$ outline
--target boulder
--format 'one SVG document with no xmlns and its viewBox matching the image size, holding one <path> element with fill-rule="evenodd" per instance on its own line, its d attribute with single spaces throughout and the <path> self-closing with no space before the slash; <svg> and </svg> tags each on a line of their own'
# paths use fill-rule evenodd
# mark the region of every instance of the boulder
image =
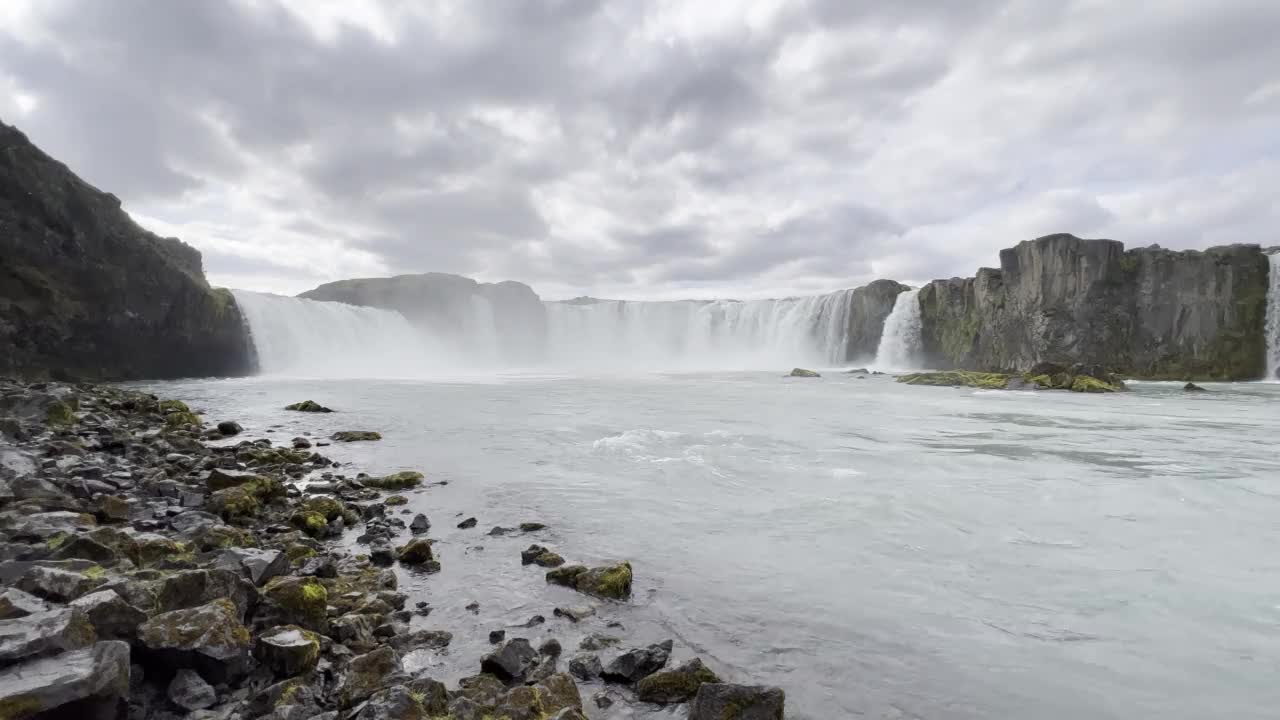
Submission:
<svg viewBox="0 0 1280 720">
<path fill-rule="evenodd" d="M 524 533 L 541 531 L 547 527 L 544 523 L 538 522 L 524 522 L 519 524 L 519 530 Z"/>
<path fill-rule="evenodd" d="M 714 672 L 705 666 L 700 659 L 695 658 L 673 669 L 656 672 L 640 679 L 636 686 L 637 698 L 643 701 L 654 703 L 681 703 L 693 698 L 703 684 L 721 682 Z"/>
<path fill-rule="evenodd" d="M 334 412 L 329 408 L 321 405 L 311 400 L 306 400 L 301 402 L 292 404 L 285 406 L 284 410 L 303 412 L 308 412 L 329 413 Z"/>
<path fill-rule="evenodd" d="M 592 681 L 600 677 L 603 670 L 601 662 L 598 656 L 592 653 L 585 653 L 576 655 L 570 659 L 568 667 L 570 672 L 573 676 L 585 681 Z"/>
<path fill-rule="evenodd" d="M 254 657 L 274 672 L 277 677 L 290 677 L 309 672 L 314 669 L 319 658 L 320 648 L 319 636 L 315 633 L 300 627 L 290 625 L 276 627 L 259 634 L 254 650 Z"/>
<path fill-rule="evenodd" d="M 796 367 L 789 373 L 789 377 L 806 378 L 818 378 L 822 376 L 817 372 L 812 370 Z"/>
<path fill-rule="evenodd" d="M 241 622 L 239 612 L 233 601 L 223 598 L 198 607 L 161 613 L 139 627 L 139 645 L 148 667 L 158 669 L 163 674 L 185 668 L 197 670 L 203 677 L 218 683 L 239 677 L 246 669 L 251 640 L 250 634 Z"/>
<path fill-rule="evenodd" d="M 537 666 L 540 660 L 539 655 L 526 638 L 516 638 L 506 642 L 495 651 L 484 656 L 481 661 L 481 671 L 492 675 L 509 684 L 523 683 Z"/>
<path fill-rule="evenodd" d="M 189 669 L 181 669 L 175 674 L 167 689 L 166 695 L 173 704 L 189 712 L 205 709 L 213 705 L 217 700 L 217 695 L 213 687 L 203 680 L 199 674 Z"/>
<path fill-rule="evenodd" d="M 563 650 L 561 643 L 556 638 L 550 638 L 542 643 L 537 650 L 541 655 L 551 657 L 558 657 L 562 654 Z"/>
<path fill-rule="evenodd" d="M 49 603 L 31 594 L 15 588 L 6 588 L 0 591 L 0 620 L 23 617 L 50 609 Z"/>
<path fill-rule="evenodd" d="M 90 646 L 97 640 L 97 636 L 86 614 L 81 610 L 73 608 L 60 608 L 31 614 L 23 618 L 0 620 L 0 668 L 29 658 L 56 654 L 68 650 L 74 650 Z"/>
<path fill-rule="evenodd" d="M 562 566 L 565 561 L 563 557 L 551 550 L 540 545 L 534 544 L 520 553 L 523 565 L 535 564 L 544 567 L 552 568 Z"/>
<path fill-rule="evenodd" d="M 402 471 L 379 477 L 365 477 L 360 479 L 360 483 L 365 486 L 385 490 L 401 490 L 420 486 L 424 479 L 424 475 L 420 472 L 414 471 Z"/>
<path fill-rule="evenodd" d="M 410 531 L 414 534 L 423 534 L 429 531 L 430 525 L 428 518 L 423 514 L 419 513 L 414 517 L 409 526 Z"/>
<path fill-rule="evenodd" d="M 624 600 L 630 598 L 632 588 L 633 572 L 629 561 L 615 565 L 592 568 L 578 565 L 560 567 L 547 572 L 546 579 L 549 583 L 563 585 L 587 594 L 607 599 Z"/>
<path fill-rule="evenodd" d="M 261 587 L 273 578 L 287 573 L 290 567 L 288 559 L 284 553 L 278 550 L 267 550 L 248 548 L 232 548 L 219 552 L 214 562 L 214 567 L 236 572 L 256 586 Z"/>
<path fill-rule="evenodd" d="M 1208 391 L 1204 388 L 1191 382 L 1189 382 L 1184 385 L 1183 390 L 1187 392 L 1205 392 Z"/>
<path fill-rule="evenodd" d="M 336 432 L 329 437 L 332 441 L 343 442 L 374 441 L 381 440 L 382 436 L 378 432 L 363 430 L 348 430 Z"/>
<path fill-rule="evenodd" d="M 200 606 L 220 598 L 228 599 L 234 605 L 238 618 L 244 618 L 258 600 L 258 590 L 237 571 L 214 568 L 178 571 L 164 577 L 159 581 L 155 596 L 154 610 L 158 612 L 166 612 Z"/>
<path fill-rule="evenodd" d="M 408 504 L 408 498 L 402 495 L 392 495 L 383 499 L 383 505 L 390 507 L 394 507 L 403 506 Z"/>
<path fill-rule="evenodd" d="M 402 685 L 398 685 L 380 690 L 374 693 L 355 716 L 355 720 L 428 720 L 435 715 L 443 715 L 447 710 L 447 705 L 438 709 L 435 713 L 429 712 L 426 706 L 425 698 Z"/>
<path fill-rule="evenodd" d="M 138 628 L 147 618 L 146 613 L 125 601 L 115 590 L 107 589 L 91 593 L 76 599 L 69 606 L 83 611 L 99 637 L 103 639 L 117 639 L 131 641 L 136 638 Z"/>
<path fill-rule="evenodd" d="M 129 690 L 130 672 L 130 646 L 123 641 L 105 641 L 86 648 L 64 652 L 58 655 L 30 660 L 24 663 L 0 670 L 0 709 L 5 720 L 26 720 L 75 703 L 74 718 L 116 717 Z"/>
<path fill-rule="evenodd" d="M 662 669 L 667 663 L 673 644 L 671 640 L 658 644 L 654 644 L 644 648 L 634 648 L 621 653 L 606 665 L 601 674 L 602 678 L 609 682 L 631 684 Z"/>
<path fill-rule="evenodd" d="M 470 517 L 457 524 L 457 528 L 462 529 L 467 529 L 474 528 L 478 522 L 477 518 L 473 517 Z"/>
<path fill-rule="evenodd" d="M 233 436 L 243 432 L 243 427 L 236 422 L 232 421 L 221 421 L 216 426 L 219 433 L 224 436 Z"/>
<path fill-rule="evenodd" d="M 106 582 L 106 573 L 100 566 L 92 565 L 82 570 L 69 570 L 56 567 L 36 566 L 29 568 L 17 582 L 16 587 L 35 596 L 54 602 L 65 603 L 85 595 Z"/>
<path fill-rule="evenodd" d="M 397 549 L 397 558 L 402 564 L 418 566 L 424 566 L 434 561 L 432 550 L 432 544 L 430 540 L 418 538 Z"/>
<path fill-rule="evenodd" d="M 596 651 L 619 645 L 622 642 L 620 638 L 599 633 L 591 633 L 584 638 L 579 644 L 579 649 Z"/>
<path fill-rule="evenodd" d="M 400 670 L 399 657 L 391 647 L 384 646 L 368 653 L 354 657 L 348 665 L 347 672 L 337 689 L 340 706 L 350 708 L 368 698 L 380 689 L 397 683 L 405 679 Z"/>
<path fill-rule="evenodd" d="M 689 720 L 722 720 L 727 717 L 736 720 L 784 720 L 785 693 L 779 688 L 715 683 L 707 683 L 699 687 L 689 710 Z"/>
<path fill-rule="evenodd" d="M 327 616 L 328 592 L 324 585 L 314 577 L 278 577 L 269 582 L 263 590 L 263 598 L 272 605 L 276 615 L 282 623 L 297 625 L 319 632 L 324 632 L 327 628 Z"/>
<path fill-rule="evenodd" d="M 380 624 L 380 617 L 374 614 L 356 613 L 348 613 L 337 618 L 331 622 L 331 636 L 337 641 L 357 652 L 366 652 L 375 648 L 374 629 Z"/>
</svg>

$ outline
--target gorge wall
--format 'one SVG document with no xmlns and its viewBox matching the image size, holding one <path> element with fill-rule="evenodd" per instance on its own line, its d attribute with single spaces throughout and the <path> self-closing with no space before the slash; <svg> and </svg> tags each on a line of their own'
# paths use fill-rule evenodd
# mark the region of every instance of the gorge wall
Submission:
<svg viewBox="0 0 1280 720">
<path fill-rule="evenodd" d="M 137 226 L 121 208 L 117 198 L 94 188 L 33 145 L 19 130 L 0 122 L 0 375 L 86 379 L 119 379 L 238 375 L 254 371 L 252 350 L 238 309 L 229 291 L 211 289 L 204 280 L 200 252 L 176 239 L 159 237 Z"/>
<path fill-rule="evenodd" d="M 1265 321 L 1270 263 L 1258 245 L 1236 245 L 1199 251 L 1171 251 L 1155 247 L 1125 250 L 1122 243 L 1110 240 L 1087 240 L 1061 233 L 1024 242 L 1000 253 L 1000 269 L 980 268 L 975 277 L 932 281 L 919 292 L 923 362 L 930 367 L 1007 371 L 1024 370 L 1040 362 L 1095 364 L 1117 373 L 1152 379 L 1251 379 L 1263 377 L 1267 369 Z"/>
</svg>

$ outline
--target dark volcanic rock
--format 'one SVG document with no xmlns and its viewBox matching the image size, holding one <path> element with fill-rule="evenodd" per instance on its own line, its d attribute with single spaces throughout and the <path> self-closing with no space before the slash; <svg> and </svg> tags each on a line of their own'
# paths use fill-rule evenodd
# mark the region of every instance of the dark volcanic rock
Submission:
<svg viewBox="0 0 1280 720">
<path fill-rule="evenodd" d="M 616 565 L 591 568 L 579 565 L 558 567 L 546 573 L 546 579 L 549 583 L 567 586 L 586 594 L 608 599 L 623 600 L 630 598 L 632 589 L 633 573 L 630 562 L 623 562 Z"/>
<path fill-rule="evenodd" d="M 523 565 L 535 564 L 544 567 L 552 568 L 562 566 L 565 561 L 560 555 L 549 549 L 540 545 L 534 544 L 520 553 Z"/>
<path fill-rule="evenodd" d="M 23 617 L 50 609 L 50 604 L 31 594 L 15 588 L 7 588 L 0 591 L 0 620 Z"/>
<path fill-rule="evenodd" d="M 517 638 L 506 642 L 498 649 L 482 658 L 481 665 L 482 672 L 489 673 L 508 683 L 522 683 L 537 666 L 540 660 L 539 655 L 526 638 Z"/>
<path fill-rule="evenodd" d="M 139 627 L 139 645 L 147 662 L 149 675 L 153 669 L 165 674 L 184 668 L 195 669 L 203 676 L 215 682 L 220 682 L 240 676 L 246 668 L 251 639 L 248 630 L 242 625 L 235 605 L 226 599 L 220 599 L 203 606 L 159 614 Z"/>
<path fill-rule="evenodd" d="M 64 608 L 35 613 L 19 619 L 0 620 L 0 668 L 28 658 L 59 653 L 63 651 L 84 648 L 94 643 L 97 638 L 94 629 L 85 613 L 78 609 Z"/>
<path fill-rule="evenodd" d="M 635 648 L 623 652 L 606 665 L 601 675 L 607 681 L 627 684 L 634 683 L 641 679 L 662 669 L 668 661 L 673 645 L 672 641 L 668 640 L 662 643 L 651 645 L 645 648 Z"/>
<path fill-rule="evenodd" d="M 721 682 L 717 675 L 704 665 L 700 659 L 695 658 L 670 670 L 656 672 L 639 680 L 636 687 L 637 697 L 642 701 L 656 703 L 675 703 L 684 702 L 692 698 L 703 684 Z"/>
<path fill-rule="evenodd" d="M 239 311 L 229 291 L 211 289 L 204 279 L 200 252 L 176 239 L 159 237 L 135 225 L 114 196 L 97 190 L 34 146 L 18 129 L 0 123 L 0 259 L 0 304 L 5 322 L 0 323 L 0 374 L 112 379 L 243 375 L 253 371 L 252 349 Z"/>
<path fill-rule="evenodd" d="M 217 695 L 214 689 L 194 671 L 184 669 L 177 672 L 169 684 L 166 694 L 170 701 L 179 707 L 189 712 L 210 707 L 217 701 Z"/>
<path fill-rule="evenodd" d="M 722 720 L 730 717 L 736 720 L 784 720 L 785 695 L 781 689 L 756 686 L 710 683 L 700 686 L 689 710 L 689 720 Z"/>
<path fill-rule="evenodd" d="M 136 636 L 138 627 L 148 619 L 146 613 L 128 603 L 116 591 L 107 589 L 95 592 L 83 596 L 72 602 L 70 606 L 84 612 L 100 639 L 116 639 L 132 641 Z"/>
<path fill-rule="evenodd" d="M 312 632 L 296 626 L 280 626 L 264 632 L 258 636 L 254 651 L 254 657 L 272 670 L 279 677 L 290 677 L 308 672 L 315 668 L 320 652 L 319 636 Z"/>
<path fill-rule="evenodd" d="M 83 649 L 65 652 L 55 656 L 35 659 L 0 671 L 0 709 L 7 709 L 4 720 L 26 720 L 48 711 L 76 703 L 72 716 L 85 718 L 114 717 L 129 689 L 130 673 L 130 649 L 127 643 L 119 641 L 105 641 Z"/>
</svg>

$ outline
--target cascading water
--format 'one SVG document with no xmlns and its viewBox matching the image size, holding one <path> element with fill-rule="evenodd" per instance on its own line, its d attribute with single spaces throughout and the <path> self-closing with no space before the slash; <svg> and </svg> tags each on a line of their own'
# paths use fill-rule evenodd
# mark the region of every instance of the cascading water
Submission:
<svg viewBox="0 0 1280 720">
<path fill-rule="evenodd" d="M 1267 380 L 1280 380 L 1280 251 L 1270 254 L 1269 279 L 1265 323 L 1267 362 Z"/>
<path fill-rule="evenodd" d="M 553 366 L 656 370 L 773 369 L 801 364 L 832 366 L 845 362 L 850 291 L 846 290 L 820 296 L 777 300 L 640 302 L 602 301 L 587 304 L 545 303 L 548 316 L 548 360 Z"/>
<path fill-rule="evenodd" d="M 248 326 L 257 354 L 260 373 L 309 377 L 411 377 L 426 375 L 440 359 L 441 353 L 398 312 L 238 290 L 232 292 Z"/>
<path fill-rule="evenodd" d="M 897 297 L 892 311 L 886 319 L 874 363 L 875 368 L 884 371 L 917 370 L 921 351 L 921 313 L 918 299 L 919 289 L 903 291 Z"/>
</svg>

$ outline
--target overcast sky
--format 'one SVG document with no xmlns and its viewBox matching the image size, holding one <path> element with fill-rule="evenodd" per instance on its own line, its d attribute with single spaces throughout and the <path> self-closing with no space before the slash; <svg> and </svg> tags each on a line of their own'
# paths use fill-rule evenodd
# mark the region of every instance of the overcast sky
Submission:
<svg viewBox="0 0 1280 720">
<path fill-rule="evenodd" d="M 700 2 L 455 0 L 445 2 L 81 0 L 4 0 L 0 2 L 0 115 L 92 183 L 119 196 L 140 224 L 199 247 L 212 283 L 292 294 L 337 278 L 432 271 L 528 282 L 545 297 L 748 297 L 820 292 L 889 277 L 916 283 L 996 264 L 998 249 L 1051 231 L 1182 248 L 1237 242 L 1280 243 L 1280 6 L 1277 0 L 1048 1 L 953 0 Z"/>
</svg>

